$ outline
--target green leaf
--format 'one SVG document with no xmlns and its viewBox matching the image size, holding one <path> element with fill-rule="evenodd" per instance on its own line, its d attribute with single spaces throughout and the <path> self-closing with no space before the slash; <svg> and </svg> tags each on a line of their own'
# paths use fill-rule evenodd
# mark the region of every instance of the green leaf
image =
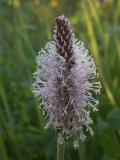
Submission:
<svg viewBox="0 0 120 160">
<path fill-rule="evenodd" d="M 119 130 L 120 128 L 120 108 L 116 108 L 114 109 L 108 113 L 107 117 L 110 125 L 114 130 Z"/>
<path fill-rule="evenodd" d="M 120 108 L 116 108 L 114 109 L 108 113 L 107 118 L 110 119 L 115 119 L 120 120 Z"/>
<path fill-rule="evenodd" d="M 104 129 L 108 128 L 109 124 L 100 117 L 98 117 L 97 120 L 97 125 L 98 129 Z"/>
</svg>

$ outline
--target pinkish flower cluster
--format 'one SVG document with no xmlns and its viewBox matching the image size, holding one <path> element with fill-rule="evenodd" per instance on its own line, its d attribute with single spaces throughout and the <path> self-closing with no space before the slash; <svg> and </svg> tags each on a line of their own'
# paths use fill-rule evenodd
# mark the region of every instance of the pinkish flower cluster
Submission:
<svg viewBox="0 0 120 160">
<path fill-rule="evenodd" d="M 97 76 L 95 64 L 93 58 L 89 54 L 83 43 L 76 39 L 72 32 L 70 22 L 63 16 L 59 16 L 56 21 L 56 25 L 54 37 L 55 40 L 47 44 L 44 49 L 42 49 L 37 57 L 37 70 L 34 74 L 35 81 L 33 85 L 33 91 L 35 95 L 42 98 L 42 103 L 44 112 L 46 112 L 49 125 L 56 129 L 58 132 L 61 143 L 65 139 L 67 139 L 73 135 L 79 134 L 80 139 L 85 139 L 84 131 L 86 127 L 86 131 L 90 131 L 92 135 L 93 132 L 91 128 L 92 120 L 90 114 L 91 109 L 94 111 L 98 109 L 96 107 L 99 102 L 94 98 L 95 94 L 100 93 L 100 89 L 101 87 L 100 82 L 93 82 L 93 79 Z M 69 37 L 69 39 L 66 38 Z"/>
</svg>

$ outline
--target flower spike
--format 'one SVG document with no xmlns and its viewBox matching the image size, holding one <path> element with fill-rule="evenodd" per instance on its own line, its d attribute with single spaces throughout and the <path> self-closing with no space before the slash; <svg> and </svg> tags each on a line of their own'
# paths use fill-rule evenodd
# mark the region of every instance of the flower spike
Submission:
<svg viewBox="0 0 120 160">
<path fill-rule="evenodd" d="M 98 76 L 93 58 L 89 54 L 83 43 L 77 40 L 74 35 L 71 25 L 69 21 L 64 15 L 55 18 L 56 24 L 54 32 L 54 40 L 46 45 L 44 50 L 43 48 L 37 57 L 37 69 L 34 75 L 35 80 L 33 84 L 33 91 L 35 95 L 42 98 L 42 103 L 44 112 L 46 112 L 49 125 L 56 129 L 59 135 L 59 139 L 61 143 L 66 139 L 74 135 L 79 134 L 79 138 L 84 140 L 85 137 L 84 130 L 89 131 L 92 135 L 93 133 L 91 126 L 93 122 L 90 116 L 91 109 L 96 112 L 97 108 L 96 107 L 99 101 L 95 99 L 94 95 L 100 92 L 101 87 L 100 82 L 93 82 L 93 79 Z"/>
</svg>

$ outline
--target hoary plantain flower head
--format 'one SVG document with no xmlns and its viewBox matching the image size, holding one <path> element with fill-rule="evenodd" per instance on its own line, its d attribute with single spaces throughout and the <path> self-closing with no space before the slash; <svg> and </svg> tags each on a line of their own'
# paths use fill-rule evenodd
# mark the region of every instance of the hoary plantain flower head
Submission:
<svg viewBox="0 0 120 160">
<path fill-rule="evenodd" d="M 62 15 L 56 18 L 56 24 L 54 32 L 54 37 L 53 35 L 54 40 L 46 45 L 45 48 L 40 51 L 36 59 L 37 63 L 37 69 L 34 75 L 33 91 L 35 95 L 42 98 L 42 103 L 43 109 L 47 116 L 48 124 L 57 130 L 59 137 L 61 143 L 66 139 L 74 135 L 79 135 L 79 139 L 85 139 L 85 131 L 90 131 L 91 135 L 93 132 L 91 127 L 92 121 L 90 114 L 91 109 L 94 111 L 98 109 L 96 107 L 99 102 L 94 98 L 95 94 L 100 93 L 100 82 L 93 82 L 93 80 L 97 75 L 96 70 L 95 63 L 93 59 L 89 54 L 83 43 L 76 39 L 72 30 L 71 24 L 66 17 Z"/>
</svg>

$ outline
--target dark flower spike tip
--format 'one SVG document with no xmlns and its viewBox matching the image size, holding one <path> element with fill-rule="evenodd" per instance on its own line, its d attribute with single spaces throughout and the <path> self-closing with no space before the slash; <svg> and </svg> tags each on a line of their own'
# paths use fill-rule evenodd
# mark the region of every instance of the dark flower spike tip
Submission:
<svg viewBox="0 0 120 160">
<path fill-rule="evenodd" d="M 71 69 L 74 64 L 75 64 L 73 56 L 74 55 L 73 46 L 73 40 L 74 36 L 71 25 L 67 18 L 66 19 L 64 15 L 63 15 L 61 16 L 56 17 L 56 24 L 54 32 L 54 37 L 56 45 L 56 49 L 57 53 L 58 53 L 66 59 L 66 63 L 68 67 L 68 69 Z"/>
</svg>

